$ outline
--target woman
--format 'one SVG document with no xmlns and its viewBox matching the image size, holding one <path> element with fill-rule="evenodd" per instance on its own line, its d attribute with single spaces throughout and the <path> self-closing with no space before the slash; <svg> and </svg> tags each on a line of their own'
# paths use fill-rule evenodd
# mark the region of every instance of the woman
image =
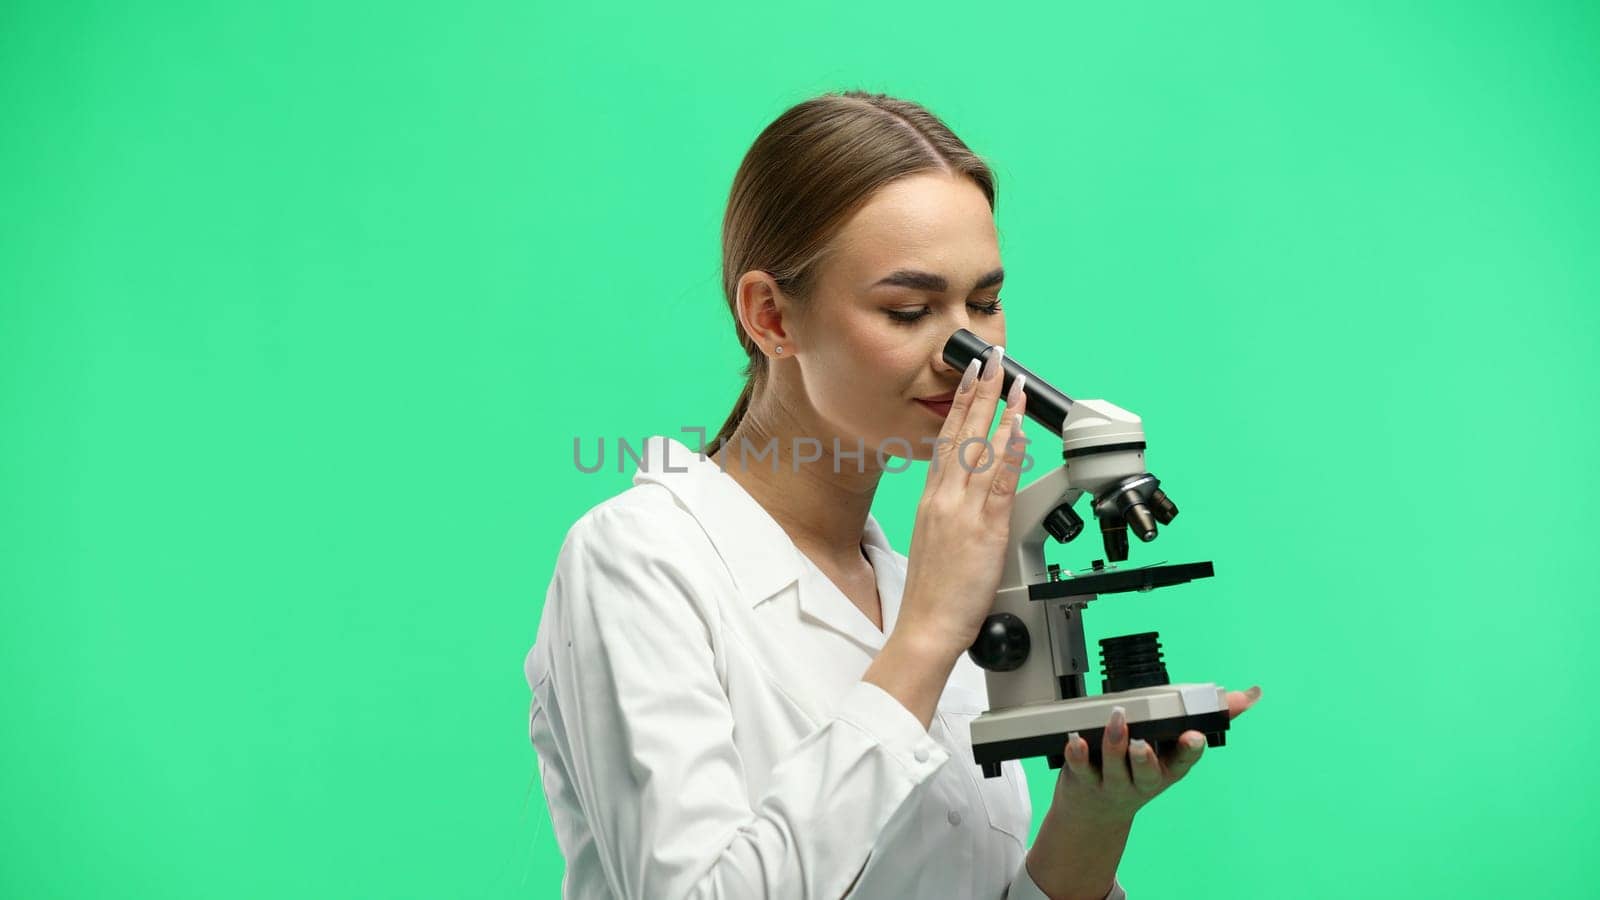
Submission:
<svg viewBox="0 0 1600 900">
<path fill-rule="evenodd" d="M 984 674 L 965 655 L 998 589 L 1009 514 L 1024 456 L 1022 379 L 1015 381 L 992 441 L 1005 333 L 992 173 L 945 125 L 916 103 L 856 92 L 818 97 L 787 110 L 758 136 L 735 177 L 723 226 L 724 290 L 748 361 L 746 387 L 704 456 L 666 436 L 648 440 L 632 488 L 590 510 L 567 532 L 525 672 L 534 693 L 529 725 L 566 868 L 564 898 L 1100 898 L 1125 896 L 1114 875 L 1136 810 L 1193 768 L 1205 741 L 1192 731 L 1163 759 L 1126 734 L 1125 715 L 1113 711 L 1097 768 L 1082 737 L 1069 738 L 1053 801 L 1031 850 L 1025 846 L 1032 815 L 1023 769 L 1012 760 L 991 780 L 972 761 L 968 723 L 987 706 Z M 930 461 L 907 558 L 893 551 L 869 510 L 881 474 L 905 468 L 907 458 Z M 956 371 L 941 360 L 943 341 L 961 327 L 998 346 L 983 367 Z M 1260 694 L 1229 693 L 1234 716 Z"/>
</svg>

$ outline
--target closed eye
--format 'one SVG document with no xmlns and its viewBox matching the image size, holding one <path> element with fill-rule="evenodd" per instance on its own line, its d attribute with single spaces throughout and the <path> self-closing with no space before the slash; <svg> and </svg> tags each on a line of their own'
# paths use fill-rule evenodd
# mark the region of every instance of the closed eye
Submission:
<svg viewBox="0 0 1600 900">
<path fill-rule="evenodd" d="M 931 309 L 927 306 L 914 310 L 884 310 L 891 320 L 899 323 L 908 324 L 922 318 L 931 313 Z M 968 307 L 986 315 L 997 315 L 1002 309 L 999 297 L 993 301 L 986 303 L 969 303 Z"/>
</svg>

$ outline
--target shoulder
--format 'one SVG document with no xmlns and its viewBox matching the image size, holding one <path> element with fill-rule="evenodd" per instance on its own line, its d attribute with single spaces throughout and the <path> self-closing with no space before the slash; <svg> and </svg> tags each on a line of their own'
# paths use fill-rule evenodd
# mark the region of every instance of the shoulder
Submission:
<svg viewBox="0 0 1600 900">
<path fill-rule="evenodd" d="M 734 582 L 696 517 L 679 505 L 671 492 L 655 484 L 641 483 L 588 509 L 567 531 L 546 596 L 545 609 L 555 628 L 580 641 L 626 641 L 631 646 L 639 640 L 689 641 L 693 645 L 710 645 L 720 628 L 722 603 L 734 593 Z"/>
<path fill-rule="evenodd" d="M 637 485 L 588 509 L 567 529 L 544 600 L 537 637 L 529 660 L 530 683 L 535 683 L 561 659 L 591 659 L 611 648 L 636 655 L 646 643 L 672 652 L 693 653 L 697 647 L 710 645 L 720 623 L 719 604 L 726 591 L 720 558 L 715 554 L 696 519 L 659 485 Z"/>
<path fill-rule="evenodd" d="M 647 483 L 634 486 L 588 509 L 568 528 L 557 561 L 558 573 L 575 565 L 598 566 L 612 570 L 669 570 L 701 573 L 708 565 L 720 568 L 720 559 L 698 520 L 671 493 L 660 485 Z"/>
<path fill-rule="evenodd" d="M 710 546 L 698 520 L 665 488 L 655 484 L 639 484 L 590 507 L 567 529 L 562 545 L 562 557 L 575 549 L 589 549 L 595 546 L 613 546 L 643 552 L 697 551 L 703 547 L 709 551 Z"/>
</svg>

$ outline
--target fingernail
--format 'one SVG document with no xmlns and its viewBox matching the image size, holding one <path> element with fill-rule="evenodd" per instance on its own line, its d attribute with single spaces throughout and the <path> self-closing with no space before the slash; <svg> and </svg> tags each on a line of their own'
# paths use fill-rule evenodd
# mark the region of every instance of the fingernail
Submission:
<svg viewBox="0 0 1600 900">
<path fill-rule="evenodd" d="M 1129 748 L 1130 756 L 1135 758 L 1144 759 L 1148 745 L 1146 741 L 1142 739 L 1133 739 L 1130 743 Z"/>
<path fill-rule="evenodd" d="M 1079 737 L 1079 733 L 1075 731 L 1069 733 L 1068 738 L 1067 749 L 1075 758 L 1081 754 L 1081 749 L 1078 743 Z"/>
<path fill-rule="evenodd" d="M 958 388 L 958 393 L 964 393 L 971 389 L 979 370 L 980 360 L 976 357 L 969 362 Z"/>
<path fill-rule="evenodd" d="M 1124 707 L 1119 705 L 1113 707 L 1109 725 L 1110 735 L 1113 743 L 1121 742 L 1127 735 L 1126 715 Z"/>
<path fill-rule="evenodd" d="M 996 372 L 1002 369 L 1004 351 L 1004 347 L 1000 345 L 995 345 L 985 361 L 981 376 L 985 381 L 996 377 Z"/>
<path fill-rule="evenodd" d="M 1262 693 L 1261 687 L 1258 685 L 1250 688 L 1245 694 L 1253 700 L 1258 699 Z"/>
<path fill-rule="evenodd" d="M 1191 736 L 1185 740 L 1186 747 L 1191 750 L 1198 750 L 1205 746 L 1207 740 L 1203 737 L 1197 736 Z"/>
<path fill-rule="evenodd" d="M 1007 406 L 1016 406 L 1023 402 L 1023 392 L 1027 375 L 1018 375 L 1014 380 L 1006 400 Z"/>
</svg>

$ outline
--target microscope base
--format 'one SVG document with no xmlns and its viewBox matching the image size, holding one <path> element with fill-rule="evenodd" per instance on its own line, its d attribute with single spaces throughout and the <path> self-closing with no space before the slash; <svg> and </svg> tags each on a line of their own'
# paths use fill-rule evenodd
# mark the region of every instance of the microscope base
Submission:
<svg viewBox="0 0 1600 900">
<path fill-rule="evenodd" d="M 1224 746 L 1229 720 L 1225 691 L 1212 683 L 1151 686 L 1095 696 L 1033 704 L 985 712 L 972 722 L 971 733 L 975 762 L 980 764 L 986 777 L 999 777 L 1004 760 L 1046 756 L 1051 768 L 1061 768 L 1068 734 L 1075 731 L 1088 742 L 1092 764 L 1100 766 L 1102 737 L 1113 706 L 1124 706 L 1131 738 L 1145 739 L 1160 754 L 1173 746 L 1182 733 L 1191 729 L 1206 734 L 1208 747 Z"/>
</svg>

